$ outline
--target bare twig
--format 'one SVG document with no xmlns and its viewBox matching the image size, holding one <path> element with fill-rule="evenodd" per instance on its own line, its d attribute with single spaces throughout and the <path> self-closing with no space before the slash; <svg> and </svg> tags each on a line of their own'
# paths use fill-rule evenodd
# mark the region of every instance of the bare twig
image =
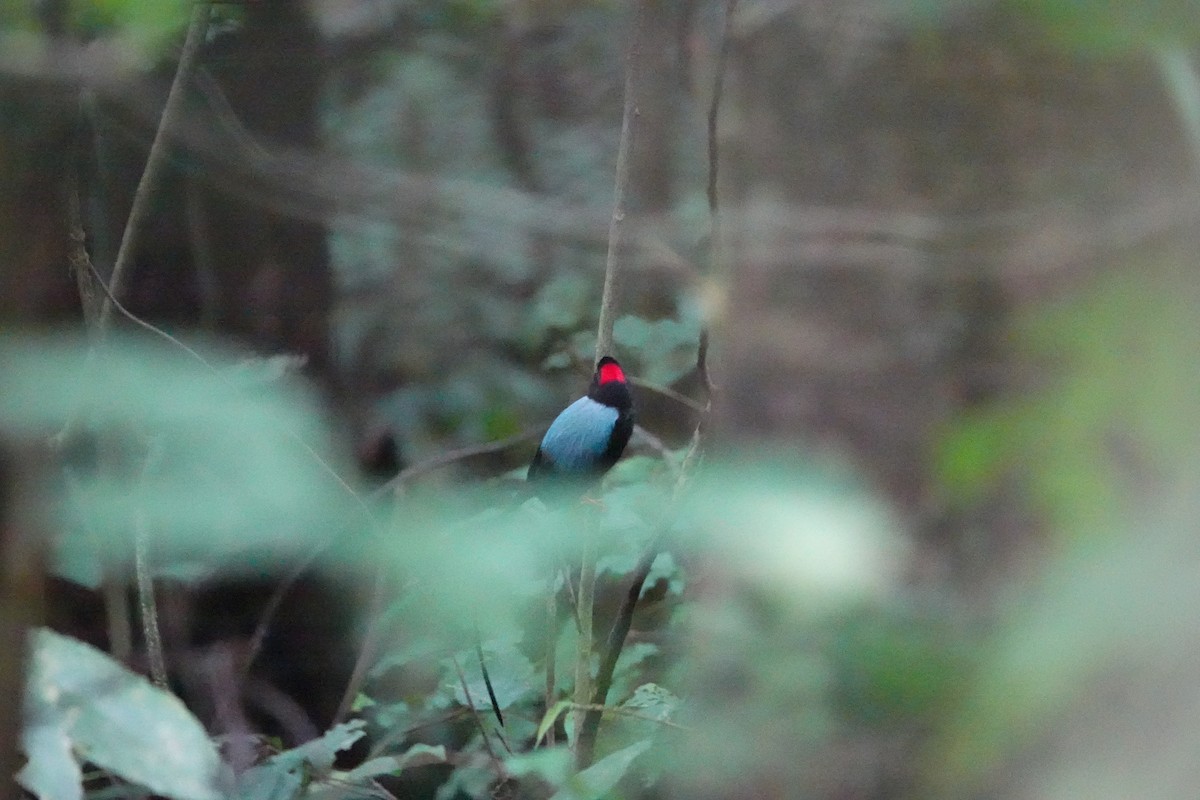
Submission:
<svg viewBox="0 0 1200 800">
<path fill-rule="evenodd" d="M 97 289 L 93 266 L 86 245 L 86 234 L 83 226 L 77 178 L 70 187 L 68 201 L 68 233 L 72 242 L 69 261 L 76 280 L 86 327 L 90 334 L 96 331 L 103 300 L 102 293 Z"/>
<path fill-rule="evenodd" d="M 168 690 L 169 688 L 161 635 L 158 619 L 158 611 L 151 570 L 149 564 L 149 532 L 144 512 L 138 510 L 134 533 L 135 545 L 135 573 L 143 631 L 152 681 L 160 689 Z"/>
<path fill-rule="evenodd" d="M 719 154 L 718 125 L 726 67 L 732 39 L 730 25 L 739 0 L 726 0 L 724 19 L 724 25 L 715 72 L 713 91 L 707 118 L 708 175 L 707 194 L 711 222 L 715 225 L 719 203 L 718 190 Z M 712 243 L 715 249 L 716 241 L 715 234 Z"/>
<path fill-rule="evenodd" d="M 673 459 L 671 451 L 659 437 L 651 433 L 639 425 L 635 425 L 633 435 L 639 439 L 652 449 L 658 454 L 673 476 L 676 476 L 678 472 L 678 466 Z"/>
<path fill-rule="evenodd" d="M 169 688 L 159 621 L 158 609 L 149 557 L 150 530 L 145 509 L 140 507 L 135 510 L 134 531 L 134 570 L 144 642 L 146 647 L 151 677 L 156 686 L 165 690 Z M 144 485 L 158 463 L 162 451 L 153 447 L 146 457 L 141 472 L 141 480 Z"/>
<path fill-rule="evenodd" d="M 622 125 L 614 181 L 614 197 L 609 229 L 605 277 L 599 319 L 596 353 L 596 360 L 613 352 L 613 329 L 618 309 L 617 298 L 622 270 L 630 259 L 631 239 L 626 228 L 626 206 L 630 175 L 630 153 L 640 129 L 639 121 L 640 111 L 638 107 L 642 76 L 641 66 L 646 25 L 646 0 L 640 0 L 635 5 L 626 64 Z"/>
<path fill-rule="evenodd" d="M 630 376 L 628 380 L 634 385 L 669 398 L 694 411 L 702 413 L 706 410 L 706 406 L 666 386 L 653 383 L 637 377 Z"/>
<path fill-rule="evenodd" d="M 167 144 L 171 129 L 176 123 L 183 101 L 184 87 L 191 75 L 208 26 L 210 6 L 207 2 L 196 2 L 193 6 L 190 21 L 178 64 L 149 153 L 135 192 L 128 219 L 124 229 L 108 286 L 111 297 L 104 302 L 97 324 L 99 337 L 103 338 L 111 324 L 113 307 L 112 298 L 121 296 L 125 276 L 132 260 L 142 226 L 148 214 L 151 199 L 158 177 L 166 160 Z"/>
<path fill-rule="evenodd" d="M 547 622 L 546 629 L 548 633 L 545 657 L 545 678 L 544 697 L 545 707 L 548 712 L 553 706 L 556 700 L 556 662 L 559 627 L 558 623 L 556 594 L 553 589 L 548 593 L 547 606 Z M 546 736 L 546 742 L 548 746 L 553 746 L 555 742 L 555 732 L 552 725 Z"/>
<path fill-rule="evenodd" d="M 655 535 L 643 551 L 635 568 L 632 581 L 608 637 L 595 682 L 595 689 L 586 707 L 577 737 L 579 745 L 576 756 L 576 767 L 590 763 L 605 702 L 612 683 L 616 665 L 631 626 L 633 614 L 644 584 L 659 551 L 662 532 Z"/>
<path fill-rule="evenodd" d="M 665 526 L 661 526 L 645 547 L 633 572 L 631 583 L 608 636 L 595 682 L 594 692 L 578 729 L 575 758 L 575 767 L 580 770 L 590 764 L 602 714 L 607 708 L 605 704 L 619 658 L 632 623 L 632 618 L 646 580 L 661 547 Z M 730 24 L 737 0 L 727 0 L 725 26 L 713 100 L 709 115 L 709 169 L 708 192 L 713 239 L 714 264 L 717 258 L 718 214 L 717 172 L 719 164 L 719 149 L 716 130 L 726 57 L 729 48 Z M 682 464 L 677 472 L 673 500 L 677 501 L 684 486 L 688 470 L 694 463 L 700 448 L 703 427 L 711 407 L 712 385 L 708 371 L 707 358 L 709 341 L 708 330 L 703 329 L 697 349 L 697 372 L 703 382 L 708 399 L 704 407 L 698 409 L 702 415 Z"/>
<path fill-rule="evenodd" d="M 421 475 L 473 457 L 499 452 L 533 438 L 544 430 L 544 426 L 537 428 L 530 428 L 508 437 L 490 442 L 459 448 L 441 453 L 427 460 L 406 468 L 371 493 L 373 497 L 379 497 L 395 491 L 408 482 Z"/>
<path fill-rule="evenodd" d="M 593 636 L 596 551 L 594 539 L 595 530 L 587 530 L 585 534 L 579 580 L 579 591 L 576 615 L 578 632 L 574 682 L 575 704 L 582 706 L 592 701 L 591 657 L 593 648 Z M 576 736 L 575 764 L 577 769 L 582 769 L 590 763 L 591 753 L 590 747 L 586 747 L 582 736 Z M 575 713 L 575 731 L 581 731 L 585 723 L 585 718 L 589 712 L 580 707 Z"/>
<path fill-rule="evenodd" d="M 370 605 L 366 616 L 367 626 L 351 675 L 331 724 L 336 725 L 346 718 L 364 682 L 376 655 L 381 637 L 383 613 L 387 595 L 386 565 L 381 565 L 376 573 Z"/>
</svg>

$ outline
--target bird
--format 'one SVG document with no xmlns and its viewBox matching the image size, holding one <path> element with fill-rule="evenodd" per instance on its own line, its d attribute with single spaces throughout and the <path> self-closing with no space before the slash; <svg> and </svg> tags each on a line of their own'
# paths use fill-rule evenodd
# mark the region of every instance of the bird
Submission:
<svg viewBox="0 0 1200 800">
<path fill-rule="evenodd" d="M 633 400 L 624 371 L 616 359 L 605 355 L 598 361 L 587 394 L 572 403 L 557 416 L 544 435 L 529 467 L 526 481 L 538 485 L 594 482 L 607 473 L 621 456 L 631 436 L 634 425 Z"/>
</svg>

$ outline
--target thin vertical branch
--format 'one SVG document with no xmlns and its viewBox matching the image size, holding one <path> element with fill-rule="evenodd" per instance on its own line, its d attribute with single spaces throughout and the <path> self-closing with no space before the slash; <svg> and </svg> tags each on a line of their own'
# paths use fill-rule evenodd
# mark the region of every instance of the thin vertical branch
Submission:
<svg viewBox="0 0 1200 800">
<path fill-rule="evenodd" d="M 597 673 L 593 693 L 577 737 L 576 763 L 590 763 L 608 693 L 612 684 L 617 663 L 632 624 L 632 619 L 645 582 L 662 547 L 665 525 L 660 523 L 657 531 L 645 547 L 634 570 L 631 582 L 608 636 Z M 664 512 L 664 519 L 669 519 L 681 497 L 688 473 L 693 467 L 699 455 L 706 415 L 702 415 L 679 470 L 671 499 L 671 508 Z M 707 334 L 702 334 L 697 353 L 697 372 L 707 377 Z"/>
<path fill-rule="evenodd" d="M 638 0 L 634 6 L 626 58 L 623 115 L 614 182 L 614 198 L 609 232 L 605 274 L 599 319 L 595 359 L 613 354 L 613 330 L 617 313 L 622 271 L 630 258 L 631 240 L 627 228 L 627 197 L 630 180 L 630 155 L 640 128 L 639 96 L 643 79 L 642 56 L 647 44 L 647 5 L 654 0 Z M 588 706 L 593 694 L 591 668 L 593 613 L 595 581 L 595 545 L 590 541 L 584 545 L 581 561 L 579 593 L 576 608 L 576 620 L 579 638 L 576 657 L 574 698 L 577 705 L 575 720 L 574 760 L 576 769 L 583 769 L 591 762 L 595 736 L 588 740 L 580 734 L 587 728 Z"/>
<path fill-rule="evenodd" d="M 143 632 L 152 680 L 156 686 L 165 690 L 169 689 L 163 646 L 160 630 L 157 605 L 149 562 L 149 531 L 143 513 L 139 512 L 139 517 L 135 526 L 135 571 L 137 578 L 137 587 Z"/>
<path fill-rule="evenodd" d="M 710 224 L 714 227 L 712 245 L 715 251 L 716 245 L 715 230 L 718 218 L 719 199 L 718 194 L 719 154 L 718 125 L 724 86 L 724 77 L 732 39 L 730 27 L 738 0 L 726 0 L 723 31 L 715 71 L 713 91 L 707 117 L 708 180 L 707 187 L 707 197 L 710 215 Z"/>
<path fill-rule="evenodd" d="M 149 560 L 150 530 L 145 509 L 140 507 L 135 511 L 134 534 L 135 575 L 142 629 L 152 680 L 160 689 L 169 690 L 153 576 Z M 149 476 L 158 465 L 161 454 L 161 448 L 152 447 L 142 468 L 141 481 L 143 490 Z"/>
<path fill-rule="evenodd" d="M 560 629 L 558 623 L 556 594 L 552 583 L 548 594 L 547 607 L 547 631 L 549 632 L 545 656 L 545 683 L 544 694 L 546 711 L 549 712 L 556 702 L 556 663 L 558 636 Z M 553 746 L 555 742 L 555 732 L 552 725 L 545 739 L 547 746 Z"/>
<path fill-rule="evenodd" d="M 185 86 L 191 75 L 207 30 L 210 11 L 209 2 L 196 2 L 193 7 L 180 57 L 143 171 L 137 186 L 109 281 L 105 285 L 87 254 L 77 184 L 70 187 L 69 234 L 73 241 L 71 258 L 85 312 L 85 321 L 94 343 L 102 344 L 111 326 L 114 307 L 119 305 L 118 299 L 142 228 L 149 211 L 151 198 L 166 159 L 169 135 L 180 114 Z M 121 662 L 128 662 L 132 646 L 125 576 L 115 558 L 109 558 L 105 568 L 104 594 L 111 653 Z M 157 641 L 161 657 L 161 641 L 153 602 L 147 607 L 145 589 L 152 581 L 144 558 L 135 558 L 136 577 L 144 611 L 154 612 L 154 618 L 142 620 L 148 646 Z M 53 439 L 61 446 L 73 435 L 77 420 L 73 416 Z M 97 313 L 95 291 L 98 285 L 103 288 L 104 294 Z M 155 680 L 165 682 L 165 675 L 155 674 Z"/>
<path fill-rule="evenodd" d="M 148 215 L 151 199 L 166 158 L 170 131 L 177 121 L 183 102 L 183 88 L 190 78 L 207 30 L 210 11 L 209 2 L 195 2 L 180 57 L 148 156 L 136 189 L 108 284 L 109 291 L 118 298 L 122 295 L 123 285 L 144 222 Z M 101 340 L 111 325 L 113 306 L 111 299 L 105 298 L 97 325 Z"/>
<path fill-rule="evenodd" d="M 646 45 L 646 4 L 652 0 L 639 0 L 635 5 L 626 62 L 623 115 L 614 182 L 614 199 L 609 231 L 605 275 L 599 320 L 596 350 L 596 360 L 613 353 L 613 329 L 618 310 L 617 298 L 620 288 L 622 271 L 627 265 L 631 252 L 631 240 L 627 228 L 627 197 L 630 179 L 630 156 L 633 144 L 640 132 L 640 118 L 639 101 L 642 77 L 642 55 Z"/>
<path fill-rule="evenodd" d="M 575 757 L 575 767 L 582 770 L 591 763 L 600 722 L 619 658 L 632 624 L 632 618 L 646 580 L 661 548 L 664 526 L 660 525 L 659 530 L 646 545 L 633 572 L 633 578 L 607 638 L 594 685 L 592 697 L 577 729 Z M 722 38 L 708 118 L 708 174 L 707 191 L 712 239 L 712 255 L 714 266 L 719 263 L 719 199 L 718 188 L 719 146 L 717 126 L 723 92 L 724 76 L 730 45 L 732 19 L 738 0 L 727 0 Z M 709 335 L 706 327 L 701 333 L 698 345 L 696 368 L 706 391 L 706 403 L 677 477 L 671 505 L 679 501 L 689 471 L 699 456 L 704 426 L 711 407 L 713 387 L 710 379 L 708 363 Z M 629 109 L 629 84 L 633 82 L 627 78 L 626 108 Z M 635 30 L 635 45 L 641 29 L 640 24 Z M 618 217 L 614 210 L 614 223 Z"/>
<path fill-rule="evenodd" d="M 384 628 L 383 621 L 388 594 L 387 567 L 385 563 L 381 563 L 375 575 L 369 609 L 366 614 L 367 625 L 351 675 L 344 690 L 342 698 L 330 726 L 337 725 L 347 717 L 364 683 L 380 647 Z"/>
<path fill-rule="evenodd" d="M 587 540 L 583 546 L 579 584 L 579 600 L 576 613 L 578 634 L 574 681 L 574 700 L 577 706 L 574 712 L 575 746 L 575 757 L 577 770 L 586 767 L 591 757 L 591 746 L 580 734 L 584 729 L 588 712 L 585 707 L 592 701 L 593 685 L 591 671 L 591 659 L 593 647 L 594 598 L 596 578 L 595 569 L 595 554 L 594 529 L 587 531 Z"/>
<path fill-rule="evenodd" d="M 709 282 L 715 282 L 722 276 L 727 262 L 723 248 L 719 195 L 720 155 L 719 123 L 726 73 L 733 37 L 732 24 L 739 0 L 726 0 L 723 26 L 714 77 L 714 84 L 707 119 L 708 176 L 707 193 L 709 212 Z M 713 387 L 707 365 L 707 352 L 709 344 L 709 331 L 713 314 L 718 310 L 710 308 L 701 333 L 698 358 L 699 374 L 706 392 L 706 410 L 701 421 L 703 425 L 711 409 L 712 391 Z"/>
</svg>

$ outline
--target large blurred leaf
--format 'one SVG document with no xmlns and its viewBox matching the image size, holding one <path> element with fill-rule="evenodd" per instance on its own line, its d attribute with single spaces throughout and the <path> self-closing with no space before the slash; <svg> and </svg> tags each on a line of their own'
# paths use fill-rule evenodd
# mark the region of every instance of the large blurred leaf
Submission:
<svg viewBox="0 0 1200 800">
<path fill-rule="evenodd" d="M 212 369 L 174 348 L 122 338 L 94 356 L 78 341 L 64 338 L 0 339 L 0 428 L 12 436 L 47 437 L 69 425 L 97 448 L 98 456 L 68 463 L 69 479 L 58 504 L 64 564 L 74 564 L 70 575 L 86 578 L 88 561 L 101 552 L 120 557 L 137 517 L 153 537 L 152 555 L 160 565 L 195 560 L 245 568 L 269 568 L 288 556 L 309 552 L 315 541 L 363 520 L 347 489 L 330 470 L 332 458 L 324 430 L 308 392 L 286 381 L 263 383 L 263 369 L 247 370 L 216 351 L 205 350 Z"/>
<path fill-rule="evenodd" d="M 151 685 L 146 679 L 130 672 L 94 647 L 47 630 L 36 631 L 31 638 L 32 656 L 25 701 L 27 725 L 22 742 L 30 761 L 19 777 L 24 785 L 46 800 L 65 800 L 81 796 L 71 789 L 80 772 L 76 758 L 94 764 L 159 795 L 184 800 L 208 800 L 220 796 L 215 783 L 219 761 L 216 749 L 202 726 L 175 696 Z"/>
<path fill-rule="evenodd" d="M 814 613 L 867 599 L 882 597 L 895 587 L 909 557 L 907 544 L 885 504 L 856 484 L 852 477 L 799 464 L 794 456 L 773 457 L 769 454 L 731 459 L 709 465 L 690 487 L 686 509 L 678 523 L 686 531 L 699 532 L 710 556 L 716 558 L 727 569 L 752 578 L 757 585 L 795 597 Z"/>
</svg>

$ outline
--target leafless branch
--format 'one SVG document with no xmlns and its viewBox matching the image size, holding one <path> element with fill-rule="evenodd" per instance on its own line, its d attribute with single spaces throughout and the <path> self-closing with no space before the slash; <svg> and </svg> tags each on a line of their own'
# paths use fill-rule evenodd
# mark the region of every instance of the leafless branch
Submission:
<svg viewBox="0 0 1200 800">
<path fill-rule="evenodd" d="M 102 339 L 111 324 L 113 306 L 112 299 L 122 295 L 123 281 L 133 257 L 141 229 L 148 215 L 149 203 L 165 161 L 172 126 L 176 123 L 183 101 L 184 86 L 188 82 L 207 31 L 210 8 L 208 2 L 196 2 L 193 6 L 190 20 L 180 58 L 143 172 L 136 188 L 128 219 L 124 228 L 108 287 L 110 296 L 102 306 L 98 323 L 98 335 Z"/>
<path fill-rule="evenodd" d="M 681 404 L 694 411 L 703 413 L 706 410 L 704 405 L 668 387 L 653 383 L 640 378 L 630 376 L 629 382 L 639 387 L 667 397 Z"/>
<path fill-rule="evenodd" d="M 613 352 L 613 329 L 616 317 L 621 272 L 632 258 L 632 240 L 626 225 L 626 203 L 630 177 L 630 153 L 640 130 L 640 97 L 644 79 L 642 59 L 645 50 L 651 47 L 648 5 L 651 0 L 638 0 L 634 4 L 625 69 L 625 90 L 621 133 L 614 182 L 614 197 L 609 233 L 605 278 L 599 319 L 596 359 Z M 608 691 L 602 671 L 595 683 L 591 680 L 592 624 L 595 573 L 594 546 L 590 541 L 585 545 L 580 574 L 580 591 L 577 616 L 580 627 L 575 679 L 576 723 L 577 736 L 575 741 L 574 766 L 580 771 L 591 764 L 599 723 L 599 712 L 587 709 L 586 705 L 597 697 L 601 706 Z"/>
<path fill-rule="evenodd" d="M 617 298 L 621 283 L 621 273 L 631 259 L 632 241 L 626 226 L 626 206 L 630 177 L 630 153 L 640 132 L 639 107 L 643 50 L 649 43 L 645 41 L 646 29 L 646 0 L 640 0 L 635 4 L 626 63 L 623 114 L 614 181 L 614 196 L 609 228 L 605 275 L 599 320 L 595 360 L 613 353 L 613 328 L 618 311 Z"/>
<path fill-rule="evenodd" d="M 359 651 L 351 675 L 331 724 L 335 725 L 344 720 L 348 714 L 364 683 L 378 651 L 383 627 L 383 616 L 387 598 L 387 564 L 380 564 L 375 576 L 370 605 L 366 613 L 367 629 L 359 646 Z"/>
<path fill-rule="evenodd" d="M 395 491 L 405 484 L 419 476 L 473 457 L 499 452 L 533 438 L 542 432 L 543 428 L 530 428 L 505 438 L 477 445 L 473 445 L 444 452 L 424 461 L 406 468 L 373 492 L 373 496 L 379 497 Z"/>
</svg>

